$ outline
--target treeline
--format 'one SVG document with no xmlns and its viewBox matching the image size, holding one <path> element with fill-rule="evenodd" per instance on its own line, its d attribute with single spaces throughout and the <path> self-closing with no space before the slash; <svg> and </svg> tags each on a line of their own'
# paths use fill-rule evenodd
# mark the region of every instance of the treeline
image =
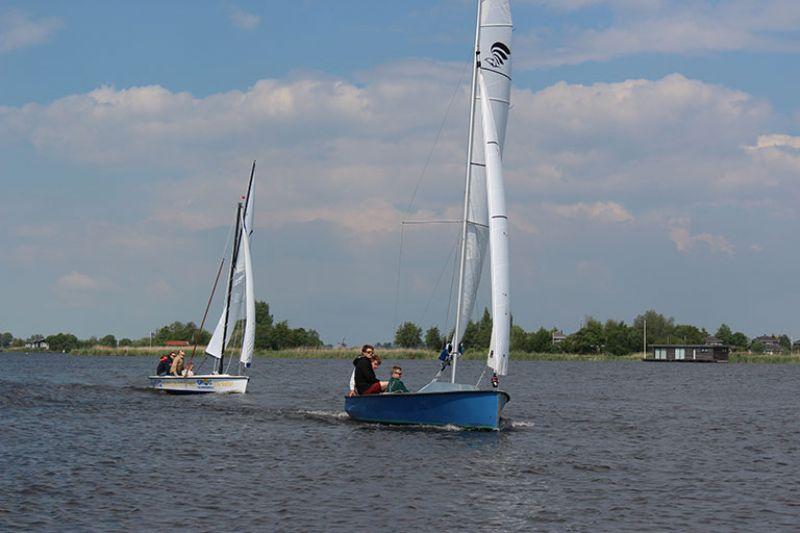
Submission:
<svg viewBox="0 0 800 533">
<path fill-rule="evenodd" d="M 70 333 L 62 333 L 46 336 L 38 334 L 25 339 L 17 338 L 10 332 L 0 333 L 0 349 L 18 349 L 38 343 L 45 342 L 51 351 L 69 352 L 75 349 L 90 348 L 95 346 L 122 347 L 130 346 L 134 347 L 163 346 L 168 341 L 185 341 L 190 344 L 207 345 L 212 335 L 205 328 L 201 331 L 195 322 L 182 322 L 176 321 L 159 328 L 150 335 L 136 339 L 125 338 L 117 339 L 112 333 L 99 338 L 94 336 L 82 340 Z M 318 334 L 314 329 L 291 328 L 286 320 L 276 323 L 267 303 L 262 301 L 256 301 L 256 326 L 255 345 L 256 349 L 269 350 L 304 347 L 318 348 L 324 346 Z M 240 338 L 244 326 L 241 319 L 232 330 L 231 335 L 235 338 Z"/>
<path fill-rule="evenodd" d="M 643 351 L 645 323 L 647 332 L 647 344 L 704 344 L 711 335 L 706 329 L 687 324 L 677 324 L 672 317 L 667 317 L 651 309 L 635 318 L 629 326 L 623 321 L 608 320 L 604 323 L 591 317 L 587 317 L 578 331 L 565 336 L 556 328 L 540 328 L 534 331 L 527 331 L 519 325 L 512 325 L 510 336 L 511 350 L 532 353 L 560 353 L 625 355 Z M 396 329 L 394 345 L 406 348 L 416 348 L 425 347 L 431 350 L 440 350 L 446 341 L 437 326 L 430 327 L 423 336 L 422 328 L 411 322 L 405 322 Z M 481 319 L 477 321 L 470 321 L 465 331 L 463 342 L 463 350 L 478 349 L 488 349 L 491 339 L 492 320 L 488 309 L 484 309 Z M 762 354 L 765 348 L 760 341 L 752 341 L 743 332 L 733 332 L 729 326 L 723 323 L 713 335 L 723 343 L 732 346 L 735 351 L 749 351 Z M 788 335 L 779 335 L 779 340 L 784 351 L 791 352 L 791 344 Z M 447 338 L 452 336 L 451 330 Z"/>
</svg>

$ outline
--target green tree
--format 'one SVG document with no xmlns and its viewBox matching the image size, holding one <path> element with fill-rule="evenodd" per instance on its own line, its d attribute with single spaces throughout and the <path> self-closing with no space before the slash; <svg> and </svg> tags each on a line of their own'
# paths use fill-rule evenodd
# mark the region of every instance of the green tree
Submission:
<svg viewBox="0 0 800 533">
<path fill-rule="evenodd" d="M 552 331 L 545 329 L 544 327 L 540 327 L 538 331 L 528 333 L 527 351 L 535 353 L 547 353 L 551 352 L 553 348 L 552 343 Z"/>
<path fill-rule="evenodd" d="M 671 336 L 673 342 L 680 342 L 688 344 L 704 344 L 708 334 L 704 329 L 698 329 L 697 327 L 690 325 L 682 324 L 674 327 Z"/>
<path fill-rule="evenodd" d="M 735 332 L 732 336 L 729 344 L 739 349 L 746 349 L 749 344 L 750 340 L 744 333 L 740 332 Z"/>
<path fill-rule="evenodd" d="M 58 334 L 49 336 L 44 339 L 48 344 L 51 350 L 56 351 L 64 351 L 68 352 L 80 346 L 81 344 L 78 338 L 74 335 L 66 333 L 60 333 Z"/>
<path fill-rule="evenodd" d="M 5 332 L 5 333 L 0 334 L 0 348 L 5 348 L 11 346 L 12 343 L 14 339 L 13 335 L 9 332 Z"/>
<path fill-rule="evenodd" d="M 255 339 L 255 347 L 258 349 L 274 349 L 272 346 L 272 336 L 271 332 L 273 325 L 273 317 L 270 311 L 268 303 L 263 301 L 257 301 L 255 307 L 256 328 Z"/>
<path fill-rule="evenodd" d="M 630 328 L 622 321 L 608 320 L 604 326 L 603 331 L 605 339 L 605 352 L 615 355 L 623 355 L 631 353 L 630 338 Z"/>
<path fill-rule="evenodd" d="M 575 352 L 584 354 L 591 353 L 601 353 L 604 348 L 605 341 L 604 336 L 603 325 L 598 321 L 591 317 L 587 317 L 584 325 L 579 331 L 570 336 L 572 343 L 572 348 Z"/>
<path fill-rule="evenodd" d="M 185 341 L 191 344 L 206 344 L 210 341 L 211 335 L 207 330 L 198 331 L 198 327 L 194 321 L 183 323 L 178 320 L 158 329 L 153 337 L 152 341 L 154 345 L 163 345 L 168 341 L 173 341 L 178 340 Z M 148 345 L 150 342 L 150 337 L 146 337 L 136 344 Z M 229 333 L 232 333 L 232 327 Z"/>
<path fill-rule="evenodd" d="M 103 346 L 117 347 L 117 343 L 116 339 L 114 335 L 109 334 L 99 339 L 99 344 Z"/>
<path fill-rule="evenodd" d="M 421 338 L 422 332 L 420 327 L 411 322 L 405 322 L 400 325 L 396 331 L 395 336 L 394 343 L 398 346 L 405 348 L 415 348 L 420 346 L 422 342 Z"/>
<path fill-rule="evenodd" d="M 728 325 L 723 323 L 716 332 L 715 335 L 723 344 L 732 345 L 733 343 L 733 333 L 731 329 Z"/>
<path fill-rule="evenodd" d="M 753 341 L 751 345 L 750 350 L 755 354 L 763 354 L 765 350 L 765 347 L 763 343 L 759 341 Z"/>
<path fill-rule="evenodd" d="M 127 338 L 122 338 L 121 340 L 120 338 L 118 345 L 121 346 L 129 346 L 133 345 L 133 341 L 131 339 Z"/>
<path fill-rule="evenodd" d="M 517 325 L 512 325 L 510 332 L 510 350 L 515 351 L 521 351 L 528 352 L 528 333 L 521 327 Z"/>
<path fill-rule="evenodd" d="M 429 328 L 426 332 L 424 341 L 426 348 L 432 351 L 438 351 L 442 349 L 444 342 L 444 340 L 437 326 L 434 326 Z"/>
<path fill-rule="evenodd" d="M 492 323 L 492 319 L 487 307 L 485 308 L 480 321 L 476 322 L 470 321 L 467 325 L 462 341 L 465 350 L 474 349 L 488 350 L 491 341 Z"/>
<path fill-rule="evenodd" d="M 653 310 L 647 310 L 644 314 L 637 316 L 634 320 L 632 328 L 637 332 L 637 338 L 642 340 L 645 321 L 647 326 L 647 340 L 648 344 L 666 343 L 671 342 L 674 328 L 674 320 L 672 317 L 668 318 Z"/>
<path fill-rule="evenodd" d="M 779 337 L 779 343 L 783 352 L 787 353 L 791 353 L 791 341 L 787 335 L 784 334 Z"/>
</svg>

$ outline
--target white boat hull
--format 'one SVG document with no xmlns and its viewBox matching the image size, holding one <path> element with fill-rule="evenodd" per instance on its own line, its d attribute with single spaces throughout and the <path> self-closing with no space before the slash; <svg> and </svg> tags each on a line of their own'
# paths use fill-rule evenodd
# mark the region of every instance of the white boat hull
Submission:
<svg viewBox="0 0 800 533">
<path fill-rule="evenodd" d="M 198 375 L 190 377 L 160 376 L 149 376 L 151 388 L 173 394 L 194 394 L 217 393 L 245 393 L 249 380 L 249 376 L 238 376 L 222 374 Z"/>
</svg>

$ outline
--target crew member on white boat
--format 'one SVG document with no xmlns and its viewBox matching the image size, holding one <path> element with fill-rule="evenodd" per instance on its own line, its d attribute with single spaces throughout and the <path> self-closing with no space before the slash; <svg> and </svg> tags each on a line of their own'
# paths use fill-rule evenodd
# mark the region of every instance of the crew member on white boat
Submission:
<svg viewBox="0 0 800 533">
<path fill-rule="evenodd" d="M 184 364 L 183 362 L 185 354 L 181 349 L 175 357 L 172 363 L 170 370 L 171 375 L 180 377 L 182 375 L 184 368 Z"/>
<path fill-rule="evenodd" d="M 183 370 L 182 375 L 184 377 L 190 377 L 194 376 L 193 368 L 195 364 L 191 361 L 189 361 L 186 365 L 185 369 Z"/>
</svg>

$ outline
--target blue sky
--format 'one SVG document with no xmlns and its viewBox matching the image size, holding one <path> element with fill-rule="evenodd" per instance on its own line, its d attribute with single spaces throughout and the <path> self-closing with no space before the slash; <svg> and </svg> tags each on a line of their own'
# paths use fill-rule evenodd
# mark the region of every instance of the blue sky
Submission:
<svg viewBox="0 0 800 533">
<path fill-rule="evenodd" d="M 258 159 L 255 253 L 258 297 L 269 301 L 276 315 L 294 325 L 317 328 L 327 342 L 387 341 L 399 320 L 447 328 L 448 255 L 455 238 L 451 227 L 406 232 L 398 299 L 396 295 L 400 220 L 451 218 L 460 204 L 467 103 L 464 73 L 472 40 L 474 4 L 464 1 L 350 2 L 4 2 L 0 4 L 0 250 L 1 329 L 20 336 L 69 330 L 77 334 L 140 337 L 168 320 L 199 320 L 230 219 L 252 159 Z M 713 330 L 722 322 L 751 335 L 780 331 L 800 337 L 800 325 L 793 316 L 799 255 L 794 246 L 800 196 L 800 4 L 792 1 L 531 0 L 514 2 L 514 93 L 505 158 L 512 229 L 512 305 L 516 322 L 528 329 L 542 325 L 574 330 L 585 315 L 628 320 L 648 307 Z M 405 210 L 432 146 L 432 158 L 410 214 Z"/>
</svg>

